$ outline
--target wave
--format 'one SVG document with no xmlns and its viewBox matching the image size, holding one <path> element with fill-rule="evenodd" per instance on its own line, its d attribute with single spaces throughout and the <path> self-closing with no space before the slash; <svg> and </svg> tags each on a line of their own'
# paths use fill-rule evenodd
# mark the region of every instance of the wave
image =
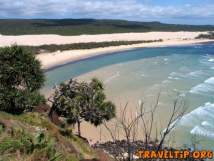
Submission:
<svg viewBox="0 0 214 161">
<path fill-rule="evenodd" d="M 168 79 L 180 80 L 179 79 L 181 78 L 169 76 Z"/>
<path fill-rule="evenodd" d="M 147 75 L 143 74 L 139 75 L 142 77 L 147 77 Z"/>
<path fill-rule="evenodd" d="M 200 124 L 203 126 L 209 128 L 214 129 L 214 125 L 207 121 L 204 121 Z"/>
<path fill-rule="evenodd" d="M 212 95 L 208 93 L 210 92 L 214 92 L 214 77 L 211 77 L 209 78 L 202 83 L 195 86 L 191 88 L 192 89 L 188 92 L 198 94 Z"/>
<path fill-rule="evenodd" d="M 196 135 L 212 138 L 214 138 L 214 125 L 212 124 L 214 121 L 214 103 L 207 102 L 202 106 L 200 106 L 194 110 L 187 114 L 183 116 L 184 117 L 180 120 L 179 125 L 182 126 L 189 127 L 190 129 L 190 133 Z"/>
<path fill-rule="evenodd" d="M 201 84 L 200 84 L 196 86 L 191 88 L 192 89 L 188 92 L 195 94 L 212 95 L 211 94 L 207 94 L 207 93 L 212 92 L 214 92 L 214 87 L 213 86 L 208 84 L 203 83 Z"/>
<path fill-rule="evenodd" d="M 212 138 L 214 138 L 214 131 L 212 131 L 200 126 L 195 126 L 190 132 L 191 134 L 196 135 L 207 137 Z"/>
<path fill-rule="evenodd" d="M 165 84 L 171 83 L 171 81 L 167 80 L 163 80 L 162 83 Z"/>
<path fill-rule="evenodd" d="M 206 80 L 204 82 L 209 84 L 213 84 L 214 86 L 214 77 L 211 77 Z"/>
<path fill-rule="evenodd" d="M 214 64 L 214 56 L 212 55 L 206 54 L 208 55 L 202 56 L 203 57 L 199 59 L 199 61 L 200 63 L 205 65 L 208 66 L 213 66 Z"/>
<path fill-rule="evenodd" d="M 207 61 L 212 62 L 214 62 L 214 59 L 212 58 L 211 58 Z"/>
<path fill-rule="evenodd" d="M 179 94 L 180 97 L 186 97 L 186 93 L 185 92 L 181 92 L 183 93 Z"/>
<path fill-rule="evenodd" d="M 204 75 L 204 72 L 200 70 L 198 71 L 194 71 L 187 74 L 187 76 L 196 77 L 201 77 L 199 76 Z"/>
<path fill-rule="evenodd" d="M 120 76 L 120 72 L 118 70 L 115 74 L 105 80 L 104 83 L 108 83 L 114 79 Z"/>
<path fill-rule="evenodd" d="M 204 72 L 201 70 L 196 70 L 198 71 L 194 71 L 187 73 L 175 72 L 171 72 L 169 75 L 168 79 L 180 79 L 187 78 L 194 79 L 200 77 L 204 75 Z"/>
<path fill-rule="evenodd" d="M 202 48 L 201 44 L 197 44 L 199 45 L 195 45 L 194 48 L 198 48 L 196 49 Z"/>
<path fill-rule="evenodd" d="M 187 114 L 183 116 L 183 118 L 181 119 L 179 124 L 181 125 L 188 126 L 195 126 L 196 124 L 200 124 L 204 122 L 205 121 L 210 122 L 208 121 L 213 121 L 214 123 L 214 102 L 213 104 L 209 102 L 206 103 L 202 106 L 200 106 L 194 110 Z"/>
</svg>

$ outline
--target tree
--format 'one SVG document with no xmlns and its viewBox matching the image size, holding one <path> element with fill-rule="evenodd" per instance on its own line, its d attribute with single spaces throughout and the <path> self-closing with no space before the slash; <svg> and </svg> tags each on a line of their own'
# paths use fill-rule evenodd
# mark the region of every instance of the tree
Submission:
<svg viewBox="0 0 214 161">
<path fill-rule="evenodd" d="M 169 115 L 169 120 L 167 120 L 166 126 L 164 129 L 160 128 L 160 136 L 157 136 L 157 132 L 155 138 L 152 138 L 152 130 L 157 130 L 154 126 L 155 116 L 158 114 L 157 109 L 159 105 L 160 97 L 160 92 L 155 100 L 153 106 L 149 109 L 144 106 L 144 102 L 140 102 L 139 107 L 135 108 L 131 107 L 131 110 L 136 110 L 136 113 L 131 113 L 128 110 L 128 102 L 121 110 L 121 114 L 118 116 L 109 124 L 104 123 L 104 126 L 108 132 L 114 144 L 114 148 L 116 149 L 116 153 L 112 154 L 115 160 L 120 161 L 131 161 L 135 160 L 134 155 L 137 149 L 136 148 L 136 142 L 143 140 L 143 145 L 140 147 L 147 150 L 149 150 L 152 148 L 157 151 L 164 149 L 164 143 L 167 137 L 180 121 L 184 115 L 186 110 L 185 102 L 182 97 L 179 96 L 174 100 L 172 110 Z M 124 146 L 121 146 L 121 142 L 118 141 L 121 140 L 121 136 L 125 143 Z M 142 129 L 144 131 L 139 131 Z M 120 133 L 120 135 L 117 134 Z"/>
<path fill-rule="evenodd" d="M 72 79 L 66 83 L 63 83 L 59 85 L 56 89 L 52 100 L 52 104 L 51 113 L 54 111 L 60 116 L 64 117 L 67 119 L 67 123 L 72 124 L 77 124 L 78 126 L 78 135 L 81 136 L 81 134 L 80 125 L 82 121 L 86 121 L 89 122 L 94 125 L 97 126 L 103 123 L 103 121 L 108 121 L 114 117 L 115 117 L 115 106 L 112 102 L 108 101 L 106 101 L 106 97 L 104 93 L 104 88 L 102 82 L 97 79 L 93 78 L 90 83 L 82 82 L 77 82 L 76 80 L 72 80 Z"/>
<path fill-rule="evenodd" d="M 33 107 L 38 105 L 42 102 L 44 103 L 45 100 L 43 96 L 39 94 L 39 90 L 42 86 L 44 82 L 44 75 L 40 63 L 31 52 L 27 51 L 20 47 L 16 46 L 11 46 L 13 47 L 8 47 L 0 48 L 0 105 L 0 110 L 11 113 L 15 114 L 19 114 L 25 111 L 32 110 Z"/>
</svg>

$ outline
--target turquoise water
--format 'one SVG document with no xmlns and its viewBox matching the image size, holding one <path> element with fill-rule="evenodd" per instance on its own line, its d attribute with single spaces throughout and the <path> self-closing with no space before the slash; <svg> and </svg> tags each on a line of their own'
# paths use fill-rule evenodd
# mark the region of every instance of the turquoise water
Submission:
<svg viewBox="0 0 214 161">
<path fill-rule="evenodd" d="M 190 145 L 194 135 L 200 142 L 200 148 L 210 149 L 214 150 L 214 44 L 197 44 L 199 45 L 194 45 L 174 47 L 152 48 L 147 48 L 136 50 L 116 53 L 108 55 L 96 57 L 73 63 L 57 68 L 46 73 L 47 81 L 44 89 L 43 90 L 44 93 L 50 90 L 54 85 L 71 78 L 75 77 L 81 80 L 88 80 L 93 77 L 97 77 L 103 81 L 106 87 L 107 98 L 111 100 L 117 105 L 124 104 L 128 101 L 130 106 L 137 106 L 139 101 L 144 101 L 149 108 L 159 92 L 161 93 L 160 103 L 160 107 L 156 118 L 157 126 L 163 126 L 166 122 L 169 115 L 173 100 L 178 93 L 184 99 L 188 108 L 186 115 L 184 117 L 173 132 L 171 140 L 175 141 L 175 144 L 182 145 L 186 144 Z"/>
</svg>

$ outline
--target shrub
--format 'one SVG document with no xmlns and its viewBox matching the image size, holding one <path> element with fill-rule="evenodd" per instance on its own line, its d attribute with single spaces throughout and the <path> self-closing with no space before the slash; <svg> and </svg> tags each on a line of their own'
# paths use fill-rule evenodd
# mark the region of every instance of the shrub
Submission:
<svg viewBox="0 0 214 161">
<path fill-rule="evenodd" d="M 0 110 L 3 111 L 15 114 L 19 114 L 25 111 L 33 110 L 31 109 L 36 106 L 42 102 L 44 102 L 44 97 L 40 95 L 38 91 L 42 86 L 44 82 L 44 75 L 40 63 L 31 52 L 29 52 L 20 47 L 16 46 L 0 48 L 0 65 L 1 63 L 0 70 Z"/>
</svg>

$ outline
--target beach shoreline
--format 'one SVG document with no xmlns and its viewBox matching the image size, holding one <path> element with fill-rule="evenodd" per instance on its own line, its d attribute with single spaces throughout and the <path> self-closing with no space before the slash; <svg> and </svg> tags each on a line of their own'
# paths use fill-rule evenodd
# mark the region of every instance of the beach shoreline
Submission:
<svg viewBox="0 0 214 161">
<path fill-rule="evenodd" d="M 213 40 L 205 39 L 197 39 L 195 38 L 201 34 L 206 34 L 209 32 L 192 32 L 181 31 L 177 32 L 156 32 L 134 33 L 120 33 L 110 34 L 88 35 L 71 36 L 49 35 L 24 35 L 14 36 L 0 35 L 0 47 L 9 46 L 15 44 L 23 46 L 30 46 L 53 45 L 51 44 L 58 45 L 68 44 L 83 43 L 89 43 L 94 42 L 94 43 L 118 41 L 148 41 L 163 40 L 160 42 L 155 42 L 136 44 L 128 45 L 112 46 L 100 48 L 87 49 L 75 50 L 69 50 L 61 51 L 59 50 L 55 52 L 47 52 L 41 53 L 36 55 L 36 57 L 41 63 L 44 71 L 48 71 L 61 66 L 78 61 L 86 59 L 93 57 L 98 56 L 120 52 L 130 50 L 149 47 L 163 47 L 172 46 L 189 45 L 193 44 L 210 42 Z"/>
<path fill-rule="evenodd" d="M 102 39 L 102 42 L 115 41 L 128 41 L 151 40 L 155 40 L 162 39 L 162 42 L 156 42 L 146 43 L 127 45 L 113 46 L 101 48 L 87 49 L 75 50 L 71 50 L 51 52 L 41 53 L 35 56 L 41 63 L 43 70 L 46 71 L 52 70 L 61 66 L 79 61 L 83 61 L 83 60 L 100 56 L 115 54 L 119 52 L 131 50 L 135 50 L 143 48 L 168 47 L 179 46 L 184 46 L 196 44 L 214 42 L 214 40 L 204 39 L 196 39 L 197 36 L 203 32 L 167 32 L 169 33 L 163 32 L 153 32 L 151 33 L 142 33 L 147 36 L 142 38 L 136 37 L 136 33 L 122 34 L 95 35 L 85 35 L 79 36 L 80 43 L 81 42 L 87 43 L 92 42 L 100 42 Z M 100 135 L 101 127 L 95 127 L 84 121 L 81 127 L 83 136 L 88 138 L 90 144 L 96 143 L 98 141 L 109 141 L 109 136 L 106 131 L 102 131 Z M 11 40 L 15 41 L 16 39 L 20 40 L 15 44 L 20 45 L 27 45 L 44 44 L 42 45 L 48 44 L 52 41 L 42 39 L 42 37 L 40 41 L 38 34 L 36 39 L 33 38 L 35 37 L 23 36 L 27 39 L 17 39 L 21 36 L 10 36 Z M 55 38 L 58 42 L 57 37 L 61 37 L 59 44 L 69 43 L 73 43 L 77 40 L 78 36 L 73 37 L 73 41 L 70 42 L 64 41 L 62 36 L 56 36 Z M 5 36 L 0 36 L 0 46 L 6 46 L 13 45 L 13 43 L 2 43 Z M 54 36 L 49 36 L 44 37 L 52 39 Z M 68 39 L 72 40 L 72 36 L 69 36 Z M 96 38 L 98 39 L 92 39 L 91 37 Z M 82 36 L 84 38 L 82 41 Z"/>
<path fill-rule="evenodd" d="M 54 69 L 68 64 L 86 60 L 87 59 L 96 57 L 101 56 L 113 54 L 124 51 L 135 50 L 143 48 L 167 47 L 174 46 L 182 46 L 196 44 L 213 42 L 213 40 L 207 40 L 209 39 L 201 40 L 193 39 L 195 40 L 171 40 L 160 42 L 155 42 L 138 44 L 128 45 L 114 46 L 110 47 L 98 48 L 90 49 L 72 50 L 68 50 L 60 52 L 60 51 L 48 53 L 43 53 L 39 54 L 36 56 L 38 60 L 40 60 L 42 67 L 45 71 L 49 71 Z"/>
<path fill-rule="evenodd" d="M 200 56 L 196 58 L 198 54 L 197 52 L 207 54 L 211 54 L 210 50 L 203 50 L 206 49 L 210 49 L 213 44 L 206 43 L 199 45 L 187 45 L 180 47 L 175 46 L 163 48 L 146 48 L 145 50 L 145 54 L 141 54 L 145 48 L 129 52 L 112 53 L 115 55 L 107 56 L 99 55 L 99 57 L 90 59 L 86 61 L 81 61 L 75 64 L 68 65 L 46 73 L 49 79 L 47 80 L 53 80 L 57 77 L 56 81 L 63 82 L 62 77 L 67 79 L 72 78 L 80 81 L 90 81 L 94 76 L 103 82 L 105 86 L 105 92 L 108 100 L 110 100 L 114 102 L 116 106 L 117 116 L 120 116 L 122 106 L 123 108 L 128 101 L 129 105 L 128 108 L 134 109 L 132 112 L 135 113 L 135 107 L 139 104 L 139 100 L 144 100 L 148 104 L 153 103 L 159 91 L 163 92 L 158 113 L 158 119 L 161 118 L 163 127 L 165 125 L 163 122 L 168 120 L 167 116 L 169 116 L 170 109 L 169 107 L 176 97 L 177 92 L 179 91 L 182 98 L 186 96 L 186 92 L 190 91 L 192 87 L 202 83 L 201 81 L 207 79 L 205 75 L 203 80 L 204 69 L 198 68 L 201 59 L 203 59 L 205 63 L 205 58 Z M 110 140 L 109 134 L 103 126 L 95 127 L 89 123 L 83 122 L 81 125 L 82 135 L 89 140 L 90 144 L 93 144 L 97 142 L 105 142 Z M 189 81 L 196 81 L 198 78 L 198 82 L 191 85 L 184 89 L 183 86 L 186 86 Z M 109 63 L 104 63 L 104 66 L 98 65 L 102 62 L 111 62 L 113 60 L 126 60 L 124 61 L 115 61 L 113 64 Z M 75 76 L 71 76 L 80 69 L 81 72 Z M 213 57 L 208 57 L 207 60 L 211 64 L 208 60 L 212 61 Z M 90 67 L 89 71 L 82 70 L 87 67 Z M 201 105 L 196 103 L 198 105 L 193 105 L 195 109 Z M 94 63 L 98 63 L 94 69 L 93 67 Z M 149 88 L 152 92 L 147 92 Z M 109 125 L 113 124 L 110 120 Z M 149 56 L 150 52 L 153 56 Z M 78 130 L 74 129 L 74 133 Z M 182 66 L 178 66 L 179 63 Z M 150 107 L 149 105 L 144 107 Z M 146 84 L 149 82 L 150 85 Z M 125 57 L 129 59 L 124 59 Z"/>
</svg>

